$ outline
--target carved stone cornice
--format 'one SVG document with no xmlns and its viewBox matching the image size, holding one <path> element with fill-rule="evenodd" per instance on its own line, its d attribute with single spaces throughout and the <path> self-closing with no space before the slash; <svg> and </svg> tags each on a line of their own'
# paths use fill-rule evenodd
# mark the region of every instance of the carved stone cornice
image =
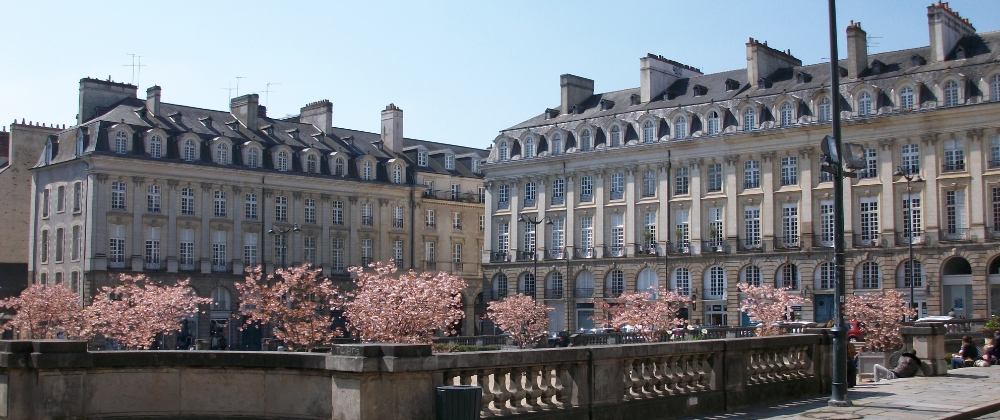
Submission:
<svg viewBox="0 0 1000 420">
<path fill-rule="evenodd" d="M 132 182 L 138 185 L 142 185 L 146 182 L 145 181 L 144 177 L 138 176 L 133 176 L 132 178 Z"/>
<path fill-rule="evenodd" d="M 358 200 L 358 197 L 356 196 L 349 196 L 348 199 L 349 203 L 353 205 L 353 204 L 357 204 Z"/>
<path fill-rule="evenodd" d="M 214 184 L 210 183 L 203 182 L 199 185 L 201 185 L 201 187 L 204 191 L 208 191 L 212 189 L 213 185 Z"/>
<path fill-rule="evenodd" d="M 774 159 L 776 155 L 776 151 L 767 151 L 761 153 L 762 160 L 765 162 L 770 161 Z"/>
<path fill-rule="evenodd" d="M 109 176 L 108 174 L 104 173 L 95 173 L 95 176 L 98 182 L 104 183 L 108 180 Z"/>
<path fill-rule="evenodd" d="M 262 190 L 262 194 L 266 197 L 272 197 L 274 193 L 274 190 L 270 188 L 263 188 Z"/>
<path fill-rule="evenodd" d="M 379 198 L 378 201 L 380 207 L 384 207 L 388 205 L 389 204 L 389 200 L 384 198 Z"/>
<path fill-rule="evenodd" d="M 973 140 L 981 140 L 984 134 L 984 129 L 980 128 L 976 128 L 978 129 L 970 129 L 966 131 L 966 136 Z"/>
<path fill-rule="evenodd" d="M 331 195 L 329 194 L 324 193 L 320 195 L 321 200 L 324 202 L 330 202 L 331 200 Z"/>
<path fill-rule="evenodd" d="M 688 163 L 691 167 L 696 168 L 704 162 L 704 158 L 689 158 Z"/>
<path fill-rule="evenodd" d="M 922 142 L 929 145 L 934 145 L 938 139 L 938 133 L 925 133 L 920 136 Z"/>
<path fill-rule="evenodd" d="M 729 155 L 725 155 L 725 162 L 730 165 L 735 165 L 740 160 L 738 154 L 733 154 Z"/>
<path fill-rule="evenodd" d="M 878 143 L 881 150 L 890 150 L 893 146 L 895 143 L 895 138 L 884 138 L 878 140 Z"/>
<path fill-rule="evenodd" d="M 168 179 L 167 181 L 167 185 L 171 188 L 175 188 L 179 186 L 179 182 L 178 180 Z"/>
<path fill-rule="evenodd" d="M 231 188 L 233 193 L 239 195 L 237 194 L 241 194 L 243 190 L 243 188 L 239 186 L 232 186 Z"/>
<path fill-rule="evenodd" d="M 299 200 L 302 199 L 302 192 L 298 191 L 293 191 L 292 193 L 293 199 Z"/>
</svg>

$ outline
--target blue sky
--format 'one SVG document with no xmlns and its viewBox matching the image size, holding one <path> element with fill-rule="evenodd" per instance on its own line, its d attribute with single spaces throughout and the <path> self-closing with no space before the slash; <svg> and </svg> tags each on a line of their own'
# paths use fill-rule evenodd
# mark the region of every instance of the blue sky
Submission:
<svg viewBox="0 0 1000 420">
<path fill-rule="evenodd" d="M 0 126 L 19 119 L 69 125 L 75 121 L 79 79 L 86 76 L 133 83 L 130 53 L 141 53 L 140 97 L 153 83 L 162 86 L 164 102 L 226 110 L 230 93 L 240 75 L 239 94 L 258 92 L 271 117 L 298 113 L 304 104 L 326 98 L 334 103 L 334 126 L 378 132 L 381 110 L 391 102 L 404 109 L 406 137 L 485 148 L 498 132 L 559 104 L 559 74 L 568 73 L 594 79 L 598 92 L 637 87 L 639 58 L 650 52 L 711 72 L 745 67 L 745 44 L 750 36 L 792 53 L 806 64 L 826 61 L 828 53 L 826 0 L 728 1 L 560 1 L 310 2 L 61 2 L 1 1 L 5 27 L 0 39 Z M 844 30 L 850 20 L 860 21 L 871 38 L 870 54 L 928 45 L 926 0 L 840 0 L 837 7 L 842 58 Z M 1000 0 L 951 0 L 952 9 L 969 18 L 980 33 L 1000 29 Z M 271 93 L 265 98 L 266 83 L 272 82 Z"/>
</svg>

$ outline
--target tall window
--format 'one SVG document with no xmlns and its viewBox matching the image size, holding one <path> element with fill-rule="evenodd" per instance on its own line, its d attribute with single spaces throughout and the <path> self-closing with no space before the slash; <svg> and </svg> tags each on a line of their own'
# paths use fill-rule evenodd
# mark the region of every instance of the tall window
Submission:
<svg viewBox="0 0 1000 420">
<path fill-rule="evenodd" d="M 334 201 L 331 206 L 332 208 L 332 224 L 340 226 L 344 225 L 344 203 L 341 201 Z"/>
<path fill-rule="evenodd" d="M 754 160 L 749 160 L 744 162 L 744 189 L 760 188 L 760 161 Z"/>
<path fill-rule="evenodd" d="M 110 225 L 109 229 L 108 268 L 125 268 L 125 261 L 126 225 Z M 47 249 L 45 247 L 47 236 L 47 232 L 43 231 L 43 251 Z M 43 252 L 43 263 L 44 261 L 45 252 Z"/>
<path fill-rule="evenodd" d="M 625 288 L 624 277 L 624 272 L 620 270 L 616 269 L 609 274 L 608 279 L 607 290 L 610 297 L 615 297 L 619 296 L 623 293 Z"/>
<path fill-rule="evenodd" d="M 562 178 L 553 180 L 551 186 L 551 205 L 563 205 L 565 202 L 565 182 Z"/>
<path fill-rule="evenodd" d="M 312 264 L 316 264 L 316 246 L 317 236 L 303 236 L 303 262 Z"/>
<path fill-rule="evenodd" d="M 462 230 L 462 214 L 459 212 L 453 212 L 453 229 L 456 230 Z"/>
<path fill-rule="evenodd" d="M 656 171 L 644 171 L 642 175 L 642 197 L 655 197 L 656 181 Z"/>
<path fill-rule="evenodd" d="M 991 234 L 996 236 L 1000 236 L 1000 188 L 996 187 L 991 189 L 992 195 L 992 219 L 993 223 L 991 228 L 992 232 Z"/>
<path fill-rule="evenodd" d="M 708 134 L 713 135 L 718 134 L 720 130 L 720 123 L 719 114 L 715 111 L 711 111 L 708 115 Z"/>
<path fill-rule="evenodd" d="M 588 253 L 592 252 L 594 245 L 594 234 L 593 217 L 591 216 L 581 217 L 581 235 L 580 239 L 581 249 Z"/>
<path fill-rule="evenodd" d="M 258 234 L 250 232 L 246 232 L 244 235 L 243 245 L 244 243 L 244 264 L 247 266 L 253 267 L 259 264 L 258 249 Z"/>
<path fill-rule="evenodd" d="M 794 247 L 798 246 L 799 238 L 799 229 L 798 206 L 797 204 L 784 204 L 782 207 L 782 233 L 783 237 L 782 242 L 780 245 Z"/>
<path fill-rule="evenodd" d="M 945 83 L 944 90 L 944 106 L 948 107 L 955 106 L 959 104 L 959 87 L 958 83 L 952 80 L 950 80 Z"/>
<path fill-rule="evenodd" d="M 42 230 L 40 237 L 40 242 L 39 258 L 41 263 L 45 263 L 48 261 L 49 247 L 49 230 Z"/>
<path fill-rule="evenodd" d="M 111 182 L 111 210 L 126 210 L 126 182 Z M 47 212 L 47 201 L 43 210 L 43 211 Z"/>
<path fill-rule="evenodd" d="M 691 288 L 690 271 L 686 268 L 679 268 L 675 270 L 673 278 L 673 288 L 676 293 L 685 296 L 690 296 L 691 292 Z"/>
<path fill-rule="evenodd" d="M 718 266 L 714 266 L 709 269 L 708 276 L 707 299 L 721 299 L 725 298 L 726 286 L 726 276 L 723 268 Z"/>
<path fill-rule="evenodd" d="M 81 228 L 79 225 L 75 225 L 72 227 L 71 248 L 71 260 L 76 261 L 80 259 L 81 243 L 82 237 L 81 233 Z"/>
<path fill-rule="evenodd" d="M 304 217 L 304 223 L 309 223 L 313 224 L 316 223 L 316 203 L 315 199 L 304 199 L 303 203 Z"/>
<path fill-rule="evenodd" d="M 510 241 L 509 230 L 509 223 L 498 223 L 497 228 L 497 251 L 500 253 L 507 253 L 509 250 Z"/>
<path fill-rule="evenodd" d="M 707 237 L 708 241 L 711 246 L 720 246 L 723 241 L 725 233 L 723 229 L 723 209 L 718 207 L 708 208 L 708 233 Z"/>
<path fill-rule="evenodd" d="M 586 151 L 591 149 L 591 133 L 589 129 L 585 129 L 581 134 L 580 139 L 580 150 Z"/>
<path fill-rule="evenodd" d="M 531 223 L 524 223 L 524 233 L 523 237 L 522 250 L 525 252 L 535 252 L 536 241 L 535 240 L 535 231 L 536 233 L 535 225 Z"/>
<path fill-rule="evenodd" d="M 193 215 L 195 212 L 195 192 L 194 188 L 181 188 L 181 215 Z"/>
<path fill-rule="evenodd" d="M 657 243 L 657 216 L 656 212 L 651 211 L 644 214 L 643 236 L 643 240 L 642 242 L 647 249 L 647 253 L 651 253 L 655 250 Z"/>
<path fill-rule="evenodd" d="M 274 264 L 279 265 L 279 266 L 287 262 L 286 254 L 287 252 L 286 235 L 273 235 L 274 252 L 273 254 L 274 260 Z"/>
<path fill-rule="evenodd" d="M 678 117 L 675 121 L 675 139 L 682 139 L 687 137 L 687 122 L 686 118 L 682 116 L 683 117 Z"/>
<path fill-rule="evenodd" d="M 761 286 L 763 282 L 763 278 L 762 273 L 759 267 L 754 265 L 749 265 L 744 268 L 741 273 L 742 278 L 740 280 L 741 282 L 746 283 L 750 285 L 757 286 Z"/>
<path fill-rule="evenodd" d="M 780 124 L 783 126 L 791 126 L 794 122 L 794 118 L 793 107 L 791 103 L 786 102 L 780 106 L 780 115 L 781 119 Z"/>
<path fill-rule="evenodd" d="M 910 287 L 910 281 L 913 280 L 913 287 L 923 287 L 923 275 L 924 269 L 921 261 L 915 260 L 912 263 L 912 276 L 911 273 L 911 265 L 910 260 L 905 260 L 900 267 L 902 269 L 898 271 L 900 278 L 898 283 L 900 287 Z"/>
<path fill-rule="evenodd" d="M 64 228 L 57 228 L 55 232 L 55 262 L 62 262 L 64 254 L 63 252 L 64 244 Z"/>
<path fill-rule="evenodd" d="M 285 151 L 279 151 L 277 154 L 276 162 L 275 166 L 277 170 L 282 171 L 288 171 L 288 167 L 289 157 L 288 153 Z"/>
<path fill-rule="evenodd" d="M 915 100 L 914 95 L 914 91 L 912 87 L 907 86 L 900 90 L 900 101 L 899 108 L 904 110 L 913 109 Z"/>
<path fill-rule="evenodd" d="M 918 193 L 910 195 L 903 194 L 902 198 L 903 216 L 903 222 L 904 238 L 914 243 L 918 243 L 922 233 L 921 204 L 921 199 Z"/>
<path fill-rule="evenodd" d="M 869 92 L 864 92 L 859 95 L 858 102 L 858 110 L 857 114 L 860 116 L 866 116 L 872 114 L 872 96 Z"/>
<path fill-rule="evenodd" d="M 160 240 L 161 228 L 157 227 L 151 227 L 148 231 L 147 238 L 145 244 L 145 263 L 147 268 L 154 269 L 159 269 L 160 259 Z"/>
<path fill-rule="evenodd" d="M 611 146 L 616 147 L 621 146 L 621 130 L 620 126 L 616 125 L 611 128 Z"/>
<path fill-rule="evenodd" d="M 361 207 L 362 219 L 362 226 L 373 226 L 373 203 L 363 203 Z"/>
<path fill-rule="evenodd" d="M 220 271 L 218 272 L 226 271 L 227 267 L 227 232 L 223 231 L 212 231 L 212 267 L 213 271 Z"/>
<path fill-rule="evenodd" d="M 331 239 L 331 249 L 332 253 L 331 258 L 331 267 L 333 271 L 342 272 L 345 267 L 345 243 L 344 238 L 338 238 L 336 237 Z"/>
<path fill-rule="evenodd" d="M 678 195 L 689 194 L 689 182 L 690 184 L 689 168 L 686 166 L 680 166 L 675 171 L 675 194 Z"/>
<path fill-rule="evenodd" d="M 397 164 L 393 166 L 393 183 L 398 184 L 402 184 L 403 182 L 403 170 L 401 165 Z"/>
<path fill-rule="evenodd" d="M 498 143 L 498 161 L 506 161 L 508 158 L 508 144 L 505 140 Z M 418 150 L 418 166 L 426 166 L 424 165 L 420 165 L 419 162 L 420 157 L 420 153 Z"/>
<path fill-rule="evenodd" d="M 524 184 L 524 207 L 532 207 L 536 205 L 536 198 L 537 194 L 536 185 L 534 182 L 528 182 Z"/>
<path fill-rule="evenodd" d="M 964 139 L 954 139 L 952 140 L 947 140 L 944 145 L 945 160 L 944 165 L 944 171 L 965 171 L 964 148 Z"/>
<path fill-rule="evenodd" d="M 592 176 L 583 176 L 581 179 L 581 191 L 580 202 L 592 202 L 593 200 L 594 185 Z"/>
<path fill-rule="evenodd" d="M 656 131 L 655 124 L 652 120 L 647 120 L 643 126 L 643 143 L 653 143 L 656 138 Z"/>
<path fill-rule="evenodd" d="M 529 136 L 524 143 L 524 154 L 523 152 L 525 158 L 529 158 L 534 156 L 535 142 L 534 138 Z"/>
<path fill-rule="evenodd" d="M 309 154 L 306 159 L 306 173 L 317 173 L 317 165 L 318 161 L 315 155 Z"/>
<path fill-rule="evenodd" d="M 708 165 L 708 192 L 717 192 L 722 191 L 723 179 L 723 168 L 721 163 L 717 163 Z"/>
<path fill-rule="evenodd" d="M 826 122 L 831 121 L 832 117 L 832 106 L 831 101 L 829 97 L 823 97 L 819 102 L 819 118 L 820 122 Z"/>
<path fill-rule="evenodd" d="M 561 254 L 565 246 L 565 220 L 560 218 L 553 218 L 551 228 L 551 239 L 550 243 L 551 249 L 561 257 Z"/>
<path fill-rule="evenodd" d="M 818 283 L 815 285 L 817 289 L 825 290 L 834 288 L 836 283 L 836 267 L 834 263 L 830 262 L 824 262 L 818 267 L 817 271 Z"/>
<path fill-rule="evenodd" d="M 178 234 L 179 240 L 179 256 L 178 261 L 180 270 L 194 270 L 194 261 L 193 257 L 194 253 L 194 243 L 195 237 L 193 229 L 180 229 Z M 250 235 L 256 238 L 256 234 L 251 234 Z"/>
<path fill-rule="evenodd" d="M 150 140 L 149 147 L 149 151 L 150 157 L 155 158 L 162 158 L 162 146 L 163 148 L 162 139 L 158 136 L 153 136 Z"/>
<path fill-rule="evenodd" d="M 615 200 L 624 198 L 624 173 L 620 172 L 616 172 L 611 174 L 611 178 L 610 199 Z"/>
<path fill-rule="evenodd" d="M 834 209 L 834 201 L 822 201 L 820 204 L 820 222 L 821 246 L 826 247 L 833 247 L 834 245 L 835 220 Z"/>
<path fill-rule="evenodd" d="M 869 148 L 865 149 L 866 169 L 861 171 L 860 178 L 876 178 L 878 170 L 877 149 L 875 148 Z"/>
<path fill-rule="evenodd" d="M 196 146 L 196 142 L 191 139 L 186 139 L 183 144 L 183 149 L 182 156 L 184 161 L 192 162 L 196 160 L 197 152 Z"/>
<path fill-rule="evenodd" d="M 417 157 L 417 165 L 421 167 L 425 167 L 428 166 L 428 154 L 426 151 L 422 150 L 418 150 Z M 500 160 L 506 160 L 506 157 L 505 157 Z M 506 145 L 506 143 L 502 144 Z"/>
<path fill-rule="evenodd" d="M 115 140 L 115 152 L 118 154 L 124 154 L 128 153 L 128 135 L 125 131 L 120 131 L 116 133 Z"/>
<path fill-rule="evenodd" d="M 754 108 L 747 108 L 743 113 L 743 130 L 748 131 L 753 130 L 756 126 L 756 112 Z"/>
<path fill-rule="evenodd" d="M 216 190 L 214 193 L 214 217 L 221 218 L 226 218 L 227 214 L 226 193 L 220 190 Z"/>
<path fill-rule="evenodd" d="M 334 171 L 334 175 L 337 176 L 345 176 L 346 174 L 345 167 L 345 162 L 342 158 L 339 158 L 335 159 Z"/>
<path fill-rule="evenodd" d="M 229 163 L 228 154 L 229 150 L 227 145 L 223 143 L 216 144 L 216 163 L 225 165 Z"/>
<path fill-rule="evenodd" d="M 1000 100 L 1000 74 L 992 76 L 990 84 L 991 100 L 995 102 Z"/>
<path fill-rule="evenodd" d="M 903 170 L 910 174 L 914 174 L 919 173 L 920 168 L 919 155 L 919 144 L 906 144 L 901 146 L 901 161 Z"/>
<path fill-rule="evenodd" d="M 781 157 L 781 182 L 783 186 L 788 185 L 795 185 L 798 183 L 797 178 L 797 157 L 792 156 Z"/>
<path fill-rule="evenodd" d="M 690 214 L 688 210 L 679 210 L 676 212 L 675 233 L 675 239 L 679 247 L 686 247 L 690 241 Z"/>
<path fill-rule="evenodd" d="M 760 206 L 746 206 L 744 209 L 744 246 L 749 249 L 756 249 L 761 247 L 761 221 Z"/>
<path fill-rule="evenodd" d="M 157 213 L 161 212 L 161 187 L 158 185 L 151 185 L 147 187 L 147 212 L 153 213 Z"/>
<path fill-rule="evenodd" d="M 861 199 L 860 204 L 860 217 L 861 237 L 862 245 L 869 246 L 876 245 L 879 238 L 879 231 L 878 199 L 873 197 L 866 197 Z"/>
<path fill-rule="evenodd" d="M 620 257 L 625 255 L 624 242 L 625 244 L 624 225 L 624 219 L 622 214 L 613 214 L 611 217 L 611 235 L 610 239 L 611 243 L 611 256 L 616 257 Z"/>
<path fill-rule="evenodd" d="M 255 147 L 250 147 L 247 152 L 247 166 L 251 168 L 260 168 L 260 151 Z"/>
<path fill-rule="evenodd" d="M 550 153 L 553 154 L 560 154 L 563 150 L 563 144 L 561 134 L 556 133 L 553 138 L 551 142 Z M 471 161 L 474 163 L 477 162 L 475 158 Z"/>
<path fill-rule="evenodd" d="M 373 165 L 371 161 L 365 161 L 362 166 L 363 167 L 362 178 L 364 180 L 369 181 L 373 179 Z"/>
<path fill-rule="evenodd" d="M 362 239 L 361 259 L 364 267 L 373 262 L 373 239 Z"/>
<path fill-rule="evenodd" d="M 426 227 L 430 228 L 434 228 L 436 226 L 435 211 L 436 210 L 431 209 L 427 209 L 425 215 L 425 223 Z"/>
<path fill-rule="evenodd" d="M 275 221 L 284 222 L 288 222 L 287 209 L 287 198 L 283 196 L 275 196 Z"/>
<path fill-rule="evenodd" d="M 256 220 L 258 217 L 258 195 L 254 193 L 249 193 L 245 195 L 245 219 L 252 220 Z"/>
<path fill-rule="evenodd" d="M 799 287 L 799 271 L 797 266 L 793 264 L 786 264 L 778 269 L 777 283 L 777 287 L 788 288 L 792 290 L 797 290 Z"/>
<path fill-rule="evenodd" d="M 73 212 L 76 213 L 82 211 L 83 198 L 82 191 L 82 182 L 76 182 L 73 186 Z M 1000 137 L 994 137 L 999 140 L 1000 140 Z"/>
<path fill-rule="evenodd" d="M 509 204 L 509 199 L 510 189 L 509 185 L 504 184 L 499 186 L 498 191 L 498 208 L 505 209 L 503 208 L 508 208 Z"/>
<path fill-rule="evenodd" d="M 988 166 L 990 168 L 995 168 L 1000 167 L 1000 135 L 990 137 L 990 152 Z"/>
<path fill-rule="evenodd" d="M 862 263 L 858 273 L 858 278 L 856 283 L 856 287 L 862 289 L 875 289 L 880 287 L 881 273 L 879 265 L 874 262 L 869 261 Z"/>
<path fill-rule="evenodd" d="M 45 189 L 42 193 L 42 205 L 41 214 L 43 218 L 48 218 L 50 211 L 50 189 Z"/>
<path fill-rule="evenodd" d="M 393 228 L 400 229 L 404 228 L 404 222 L 403 218 L 404 210 L 402 206 L 395 206 L 393 209 Z"/>
<path fill-rule="evenodd" d="M 57 189 L 57 193 L 56 202 L 57 212 L 65 212 L 65 187 L 60 185 Z"/>
<path fill-rule="evenodd" d="M 403 267 L 404 255 L 404 244 L 402 240 L 398 240 L 393 242 L 393 262 L 399 267 Z"/>
<path fill-rule="evenodd" d="M 946 234 L 951 235 L 962 235 L 964 230 L 967 226 L 966 213 L 965 191 L 957 190 L 952 190 L 945 193 L 946 202 L 945 211 L 945 226 Z"/>
</svg>

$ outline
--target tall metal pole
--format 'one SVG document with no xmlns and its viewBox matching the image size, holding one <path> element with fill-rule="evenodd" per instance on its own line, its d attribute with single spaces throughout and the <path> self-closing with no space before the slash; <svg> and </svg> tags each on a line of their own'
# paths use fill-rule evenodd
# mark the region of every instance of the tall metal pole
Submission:
<svg viewBox="0 0 1000 420">
<path fill-rule="evenodd" d="M 914 236 L 913 228 L 912 201 L 911 180 L 912 174 L 905 177 L 907 188 L 907 220 L 908 224 L 905 230 L 909 232 L 908 243 L 909 286 L 910 298 L 910 306 L 912 310 L 915 307 L 914 286 L 915 279 L 913 247 L 913 234 Z M 919 318 L 919 310 L 917 313 L 917 318 Z"/>
<path fill-rule="evenodd" d="M 834 192 L 835 200 L 834 246 L 836 273 L 835 304 L 835 323 L 831 330 L 833 337 L 833 372 L 831 397 L 828 403 L 831 406 L 851 406 L 847 393 L 847 367 L 848 359 L 846 330 L 844 320 L 844 309 L 846 290 L 845 259 L 844 192 L 843 182 L 845 183 L 840 122 L 840 100 L 839 85 L 840 69 L 838 61 L 838 44 L 835 0 L 828 0 L 831 85 L 832 119 L 832 134 L 837 152 L 841 159 L 835 166 Z"/>
</svg>

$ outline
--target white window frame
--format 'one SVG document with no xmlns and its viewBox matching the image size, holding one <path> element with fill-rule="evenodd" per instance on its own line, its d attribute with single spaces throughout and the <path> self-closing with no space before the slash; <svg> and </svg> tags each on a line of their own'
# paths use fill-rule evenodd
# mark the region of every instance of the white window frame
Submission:
<svg viewBox="0 0 1000 420">
<path fill-rule="evenodd" d="M 275 207 L 274 214 L 275 221 L 282 222 L 288 222 L 288 202 L 287 197 L 283 196 L 275 196 Z"/>
<path fill-rule="evenodd" d="M 744 189 L 753 189 L 761 187 L 760 161 L 756 160 L 748 160 L 744 162 L 744 172 L 743 176 L 744 184 Z"/>
<path fill-rule="evenodd" d="M 214 193 L 214 214 L 213 212 L 215 218 L 227 218 L 227 210 L 226 195 L 225 191 L 219 190 L 215 190 Z"/>
</svg>

